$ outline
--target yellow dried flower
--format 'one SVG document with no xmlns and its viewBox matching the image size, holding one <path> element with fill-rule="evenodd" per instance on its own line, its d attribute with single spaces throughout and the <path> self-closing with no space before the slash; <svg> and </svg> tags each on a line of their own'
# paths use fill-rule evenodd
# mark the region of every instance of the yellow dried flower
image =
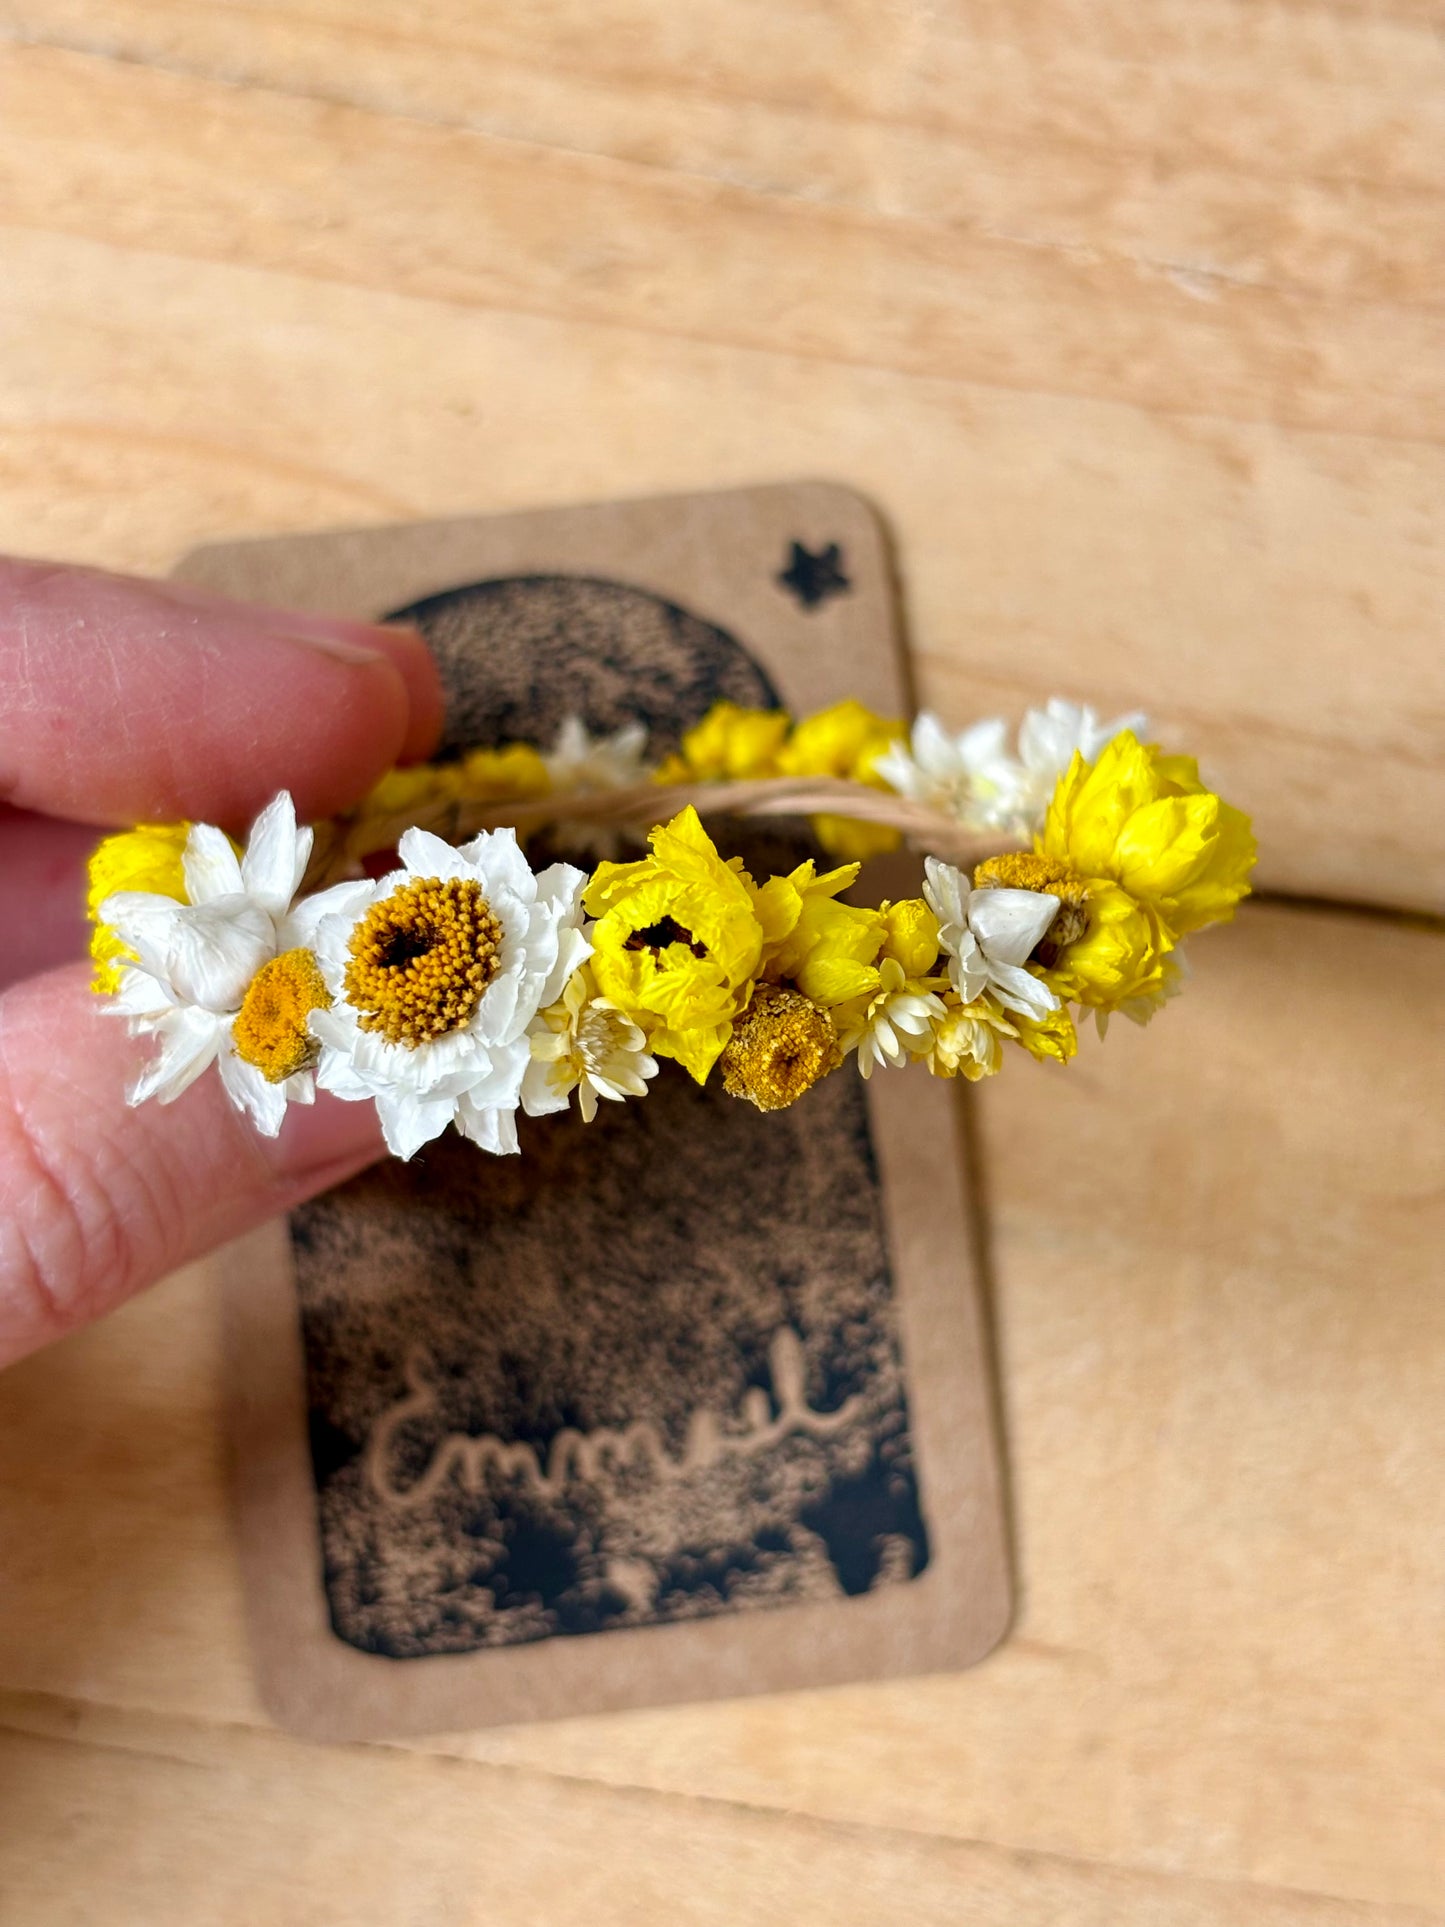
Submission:
<svg viewBox="0 0 1445 1927">
<path fill-rule="evenodd" d="M 182 903 L 187 901 L 182 860 L 191 825 L 185 822 L 170 824 L 145 824 L 104 838 L 92 853 L 88 865 L 87 912 L 94 925 L 90 942 L 90 955 L 96 967 L 91 988 L 98 993 L 112 993 L 118 990 L 122 971 L 137 960 L 135 952 L 124 944 L 113 928 L 99 920 L 100 905 L 109 897 L 124 891 L 148 892 Z"/>
<path fill-rule="evenodd" d="M 829 1007 L 863 993 L 874 981 L 869 971 L 882 945 L 885 930 L 878 912 L 840 903 L 835 899 L 856 880 L 860 865 L 854 862 L 819 875 L 811 858 L 785 879 L 800 899 L 797 917 L 783 939 L 767 947 L 762 973 L 771 981 L 793 984 L 815 1002 Z"/>
<path fill-rule="evenodd" d="M 1038 854 L 1066 862 L 1078 877 L 1111 879 L 1146 907 L 1174 937 L 1232 917 L 1239 901 L 1247 892 L 1257 852 L 1248 817 L 1202 786 L 1194 760 L 1141 745 L 1131 731 L 1120 732 L 1090 765 L 1078 752 L 1057 787 L 1035 848 Z"/>
<path fill-rule="evenodd" d="M 464 756 L 459 770 L 459 793 L 464 800 L 477 803 L 522 801 L 548 793 L 552 784 L 543 756 L 533 745 L 514 743 L 495 749 L 473 749 Z"/>
<path fill-rule="evenodd" d="M 733 1096 L 746 1099 L 763 1111 L 782 1109 L 794 1103 L 821 1078 L 840 1066 L 843 1059 L 835 1026 L 828 1012 L 800 993 L 761 982 L 719 1059 L 725 1088 Z"/>
<path fill-rule="evenodd" d="M 1062 1063 L 1072 1058 L 1077 1052 L 1077 1033 L 1074 1021 L 1068 1009 L 1063 1006 L 1037 1019 L 1016 1013 L 1011 1020 L 1016 1028 L 1018 1042 L 1038 1061 L 1050 1060 Z"/>
<path fill-rule="evenodd" d="M 885 719 L 853 699 L 844 700 L 799 722 L 777 756 L 779 772 L 789 775 L 834 777 L 858 781 L 886 791 L 890 786 L 876 774 L 876 762 L 906 734 L 901 719 Z M 824 849 L 834 855 L 859 860 L 897 848 L 901 840 L 897 830 L 829 814 L 812 818 L 813 829 Z"/>
<path fill-rule="evenodd" d="M 962 1076 L 971 1082 L 996 1074 L 1002 1064 L 1002 1040 L 1019 1038 L 1019 1028 L 987 994 L 965 1004 L 951 991 L 945 1001 L 944 1015 L 935 1019 L 925 1060 L 931 1073 L 941 1077 Z"/>
<path fill-rule="evenodd" d="M 974 887 L 1022 890 L 1050 894 L 1058 899 L 1059 907 L 1043 938 L 1037 943 L 1032 954 L 1035 960 L 1046 964 L 1054 960 L 1061 949 L 1084 934 L 1088 927 L 1089 884 L 1060 860 L 1027 852 L 1010 852 L 983 861 L 974 868 Z"/>
<path fill-rule="evenodd" d="M 1042 979 L 1062 1001 L 1108 1011 L 1137 999 L 1153 1000 L 1161 994 L 1172 938 L 1155 913 L 1116 883 L 1101 878 L 1092 883 L 1088 908 L 1088 928 L 1082 936 L 1062 947 L 1053 963 L 1041 971 Z"/>
<path fill-rule="evenodd" d="M 602 862 L 583 894 L 584 907 L 598 922 L 591 934 L 594 947 L 592 966 L 599 991 L 644 1030 L 654 1054 L 676 1058 L 701 1084 L 727 1043 L 735 1019 L 748 1003 L 766 944 L 781 943 L 797 919 L 801 897 L 784 877 L 758 888 L 737 860 L 723 861 L 690 805 L 669 823 L 650 832 L 651 856 L 633 863 Z"/>
<path fill-rule="evenodd" d="M 862 986 L 833 1011 L 846 1050 L 857 1048 L 860 1070 L 866 1078 L 875 1064 L 901 1064 L 907 1055 L 921 1055 L 927 1052 L 933 1024 L 945 1009 L 937 993 L 947 988 L 947 976 L 931 974 L 939 956 L 939 920 L 922 899 L 907 899 L 897 903 L 885 902 L 873 916 L 882 940 L 873 963 L 854 971 L 854 980 Z"/>
<path fill-rule="evenodd" d="M 702 720 L 682 737 L 681 752 L 666 759 L 657 772 L 658 782 L 734 781 L 768 777 L 778 773 L 777 753 L 792 726 L 792 718 L 785 710 L 744 707 L 725 700 L 715 703 Z"/>
<path fill-rule="evenodd" d="M 394 768 L 384 774 L 367 794 L 355 814 L 363 821 L 382 821 L 409 813 L 416 815 L 425 813 L 430 805 L 442 805 L 455 800 L 459 790 L 460 772 L 456 764 L 418 764 Z"/>
</svg>

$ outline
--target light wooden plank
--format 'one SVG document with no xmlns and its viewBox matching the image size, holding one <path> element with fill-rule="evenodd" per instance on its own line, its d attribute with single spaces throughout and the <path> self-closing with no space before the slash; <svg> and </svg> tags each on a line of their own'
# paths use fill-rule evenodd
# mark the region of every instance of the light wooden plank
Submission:
<svg viewBox="0 0 1445 1927">
<path fill-rule="evenodd" d="M 1435 313 L 1384 298 L 1326 302 L 1306 292 L 1217 278 L 1201 288 L 1173 267 L 1066 251 L 838 206 L 821 207 L 670 173 L 272 93 L 264 94 L 39 47 L 0 53 L 0 105 L 8 135 L 0 157 L 0 213 L 14 222 L 200 259 L 234 261 L 375 288 L 394 288 L 475 308 L 561 315 L 662 335 L 1019 390 L 1124 401 L 1159 412 L 1437 442 L 1445 435 L 1445 371 Z"/>
<path fill-rule="evenodd" d="M 219 5 L 173 0 L 5 0 L 13 32 L 49 44 L 470 127 L 486 133 L 704 175 L 761 190 L 947 222 L 1047 249 L 1087 248 L 1169 267 L 1201 289 L 1214 277 L 1295 285 L 1342 297 L 1438 300 L 1442 63 L 1437 9 L 1258 8 L 1238 0 L 1171 0 L 1148 8 L 1058 4 L 880 8 L 855 0 L 789 7 L 704 0 L 660 19 L 651 0 L 577 0 L 523 13 L 487 1 L 445 0 L 422 14 L 393 4 Z"/>
<path fill-rule="evenodd" d="M 481 1763 L 890 1828 L 1187 1876 L 1329 1892 L 1355 1902 L 1432 1907 L 1445 1887 L 1445 1496 L 1437 1475 L 1445 1434 L 1437 1383 L 1445 1316 L 1438 1285 L 1445 1019 L 1435 998 L 1445 939 L 1351 916 L 1258 909 L 1201 944 L 1196 983 L 1146 1034 L 1128 1032 L 1056 1076 L 1029 1069 L 980 1093 L 1024 1605 L 1016 1634 L 985 1666 L 965 1675 L 441 1739 L 426 1746 Z M 256 1722 L 219 1461 L 214 1303 L 198 1270 L 9 1374 L 0 1393 L 0 1685 L 211 1723 Z M 1399 1011 L 1419 1013 L 1405 1045 Z"/>
<path fill-rule="evenodd" d="M 1428 1927 L 1424 1913 L 1223 1883 L 1173 1880 L 1043 1856 L 1016 1856 L 979 1843 L 938 1842 L 695 1801 L 647 1797 L 536 1775 L 374 1749 L 306 1747 L 275 1736 L 5 1697 L 0 1699 L 0 1778 L 7 1824 L 0 1839 L 0 1905 L 29 1927 L 103 1918 L 108 1927 L 150 1927 L 161 1918 L 208 1924 L 260 1919 L 279 1927 L 445 1920 L 496 1927 L 541 1927 L 584 1919 L 601 1927 L 739 1927 L 780 1921 L 863 1927 L 894 1918 L 949 1927 L 962 1918 L 983 1927 L 1290 1927 Z"/>
<path fill-rule="evenodd" d="M 0 547 L 158 571 L 205 539 L 818 474 L 854 483 L 882 507 L 894 530 L 922 697 L 958 723 L 1063 691 L 1115 710 L 1145 706 L 1258 821 L 1265 885 L 1445 911 L 1445 653 L 1427 645 L 1445 601 L 1445 453 L 1424 448 L 1144 415 L 1130 407 L 1021 395 L 644 336 L 593 324 L 485 313 L 289 276 L 203 264 L 11 229 L 0 244 Z"/>
</svg>

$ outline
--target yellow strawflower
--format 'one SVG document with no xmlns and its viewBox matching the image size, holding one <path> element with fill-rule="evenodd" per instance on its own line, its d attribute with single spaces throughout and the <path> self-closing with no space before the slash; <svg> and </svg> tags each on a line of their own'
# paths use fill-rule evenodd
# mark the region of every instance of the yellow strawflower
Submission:
<svg viewBox="0 0 1445 1927">
<path fill-rule="evenodd" d="M 1075 1023 L 1069 1011 L 1062 1006 L 1039 1020 L 1016 1013 L 1011 1020 L 1017 1031 L 1017 1040 L 1037 1061 L 1051 1060 L 1063 1063 L 1075 1056 L 1078 1047 Z"/>
<path fill-rule="evenodd" d="M 859 1048 L 862 1073 L 868 1076 L 872 1061 L 900 1063 L 903 1053 L 917 1055 L 929 1048 L 930 1025 L 945 1008 L 936 994 L 948 987 L 947 975 L 934 974 L 940 951 L 938 918 L 922 899 L 908 899 L 895 903 L 885 902 L 877 912 L 865 912 L 878 928 L 881 941 L 870 964 L 849 965 L 852 994 L 845 1000 L 838 1000 L 833 1012 L 845 1049 Z M 814 972 L 840 989 L 845 981 L 842 970 Z"/>
<path fill-rule="evenodd" d="M 406 813 L 424 811 L 428 806 L 453 801 L 458 793 L 460 772 L 458 766 L 449 764 L 418 764 L 390 769 L 373 786 L 355 812 L 358 820 L 381 822 Z"/>
<path fill-rule="evenodd" d="M 1083 935 L 1062 947 L 1054 963 L 1041 972 L 1044 981 L 1063 1002 L 1109 1011 L 1138 998 L 1150 1006 L 1162 995 L 1167 958 L 1174 941 L 1156 913 L 1118 884 L 1102 878 L 1091 881 L 1088 905 L 1088 927 Z"/>
<path fill-rule="evenodd" d="M 96 967 L 91 986 L 98 993 L 112 993 L 118 989 L 122 970 L 137 959 L 112 928 L 99 920 L 99 907 L 109 896 L 124 891 L 148 892 L 182 902 L 187 900 L 182 860 L 191 825 L 186 822 L 166 825 L 147 824 L 104 838 L 90 856 L 88 870 L 87 912 L 94 925 L 89 952 Z"/>
<path fill-rule="evenodd" d="M 602 862 L 583 894 L 584 907 L 594 918 L 592 967 L 599 991 L 645 1031 L 652 1053 L 677 1060 L 701 1083 L 728 1042 L 734 1019 L 747 1007 L 766 945 L 781 943 L 799 916 L 800 892 L 784 877 L 758 888 L 737 860 L 723 862 L 691 805 L 670 822 L 651 831 L 652 855 L 635 863 Z"/>
<path fill-rule="evenodd" d="M 1001 1008 L 987 995 L 964 1004 L 952 990 L 945 1000 L 945 1014 L 935 1020 L 924 1061 L 932 1074 L 942 1077 L 962 1076 L 971 1082 L 996 1074 L 1002 1065 L 1002 1040 L 1019 1038 L 1016 1021 L 1005 1015 Z"/>
<path fill-rule="evenodd" d="M 702 720 L 682 737 L 681 752 L 666 759 L 657 772 L 657 781 L 666 783 L 715 780 L 732 781 L 769 777 L 778 774 L 777 754 L 793 723 L 787 711 L 744 707 L 725 700 L 715 703 Z"/>
<path fill-rule="evenodd" d="M 458 788 L 463 799 L 475 802 L 507 802 L 524 800 L 546 794 L 553 786 L 542 755 L 534 746 L 524 743 L 512 743 L 496 749 L 482 748 L 469 751 L 460 764 Z"/>
<path fill-rule="evenodd" d="M 909 978 L 920 978 L 930 973 L 940 957 L 940 929 L 938 917 L 922 898 L 910 898 L 894 902 L 884 901 L 879 913 L 884 925 L 884 955 L 895 957 Z"/>
<path fill-rule="evenodd" d="M 1111 879 L 1150 912 L 1173 938 L 1230 917 L 1247 891 L 1257 852 L 1248 817 L 1202 786 L 1193 758 L 1167 756 L 1125 731 L 1113 738 L 1091 765 L 1078 752 L 1057 787 L 1035 847 L 1038 854 L 1064 861 L 1092 886 L 1095 879 Z"/>
<path fill-rule="evenodd" d="M 878 911 L 858 908 L 835 901 L 856 879 L 860 866 L 855 862 L 818 875 L 811 858 L 788 875 L 787 881 L 799 896 L 799 913 L 784 937 L 765 950 L 763 973 L 770 981 L 795 984 L 811 1000 L 828 1008 L 858 995 L 871 986 L 877 973 L 871 971 L 886 933 Z"/>
<path fill-rule="evenodd" d="M 835 777 L 863 782 L 886 792 L 890 786 L 875 773 L 878 760 L 906 734 L 901 720 L 882 718 L 854 699 L 846 699 L 799 722 L 777 755 L 778 770 L 785 775 Z M 897 830 L 829 814 L 812 818 L 812 827 L 824 849 L 832 854 L 859 860 L 894 849 L 901 839 Z"/>
</svg>

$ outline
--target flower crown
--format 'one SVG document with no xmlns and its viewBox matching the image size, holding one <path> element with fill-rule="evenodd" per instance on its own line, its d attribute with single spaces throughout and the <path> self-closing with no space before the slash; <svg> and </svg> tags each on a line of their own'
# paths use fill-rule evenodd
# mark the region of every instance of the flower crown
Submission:
<svg viewBox="0 0 1445 1927">
<path fill-rule="evenodd" d="M 129 1092 L 130 1103 L 177 1098 L 214 1060 L 230 1097 L 269 1136 L 318 1085 L 343 1099 L 375 1101 L 390 1151 L 405 1159 L 451 1124 L 492 1153 L 517 1152 L 516 1111 L 534 1116 L 644 1096 L 664 1057 L 766 1111 L 786 1107 L 852 1056 L 862 1076 L 920 1061 L 936 1076 L 978 1079 L 997 1072 L 1009 1047 L 1064 1063 L 1078 1048 L 1074 1010 L 1144 1022 L 1181 986 L 1181 938 L 1235 913 L 1256 858 L 1248 817 L 1202 786 L 1194 760 L 1147 745 L 1139 715 L 1100 724 L 1092 710 L 1056 700 L 1026 716 L 1012 745 L 1001 719 L 953 735 L 924 713 L 910 733 L 850 700 L 795 722 L 787 713 L 718 703 L 663 763 L 648 766 L 641 723 L 597 739 L 571 717 L 549 753 L 524 742 L 390 773 L 351 816 L 302 828 L 284 792 L 257 818 L 244 852 L 209 824 L 142 825 L 102 841 L 89 866 L 96 990 L 157 1049 Z M 699 815 L 809 817 L 823 850 L 844 861 L 821 873 L 812 859 L 760 882 L 713 845 Z M 865 859 L 906 839 L 927 854 L 922 895 L 865 907 L 842 901 Z M 568 848 L 606 854 L 590 876 L 565 861 L 534 871 L 517 835 L 547 825 Z M 612 861 L 621 829 L 651 823 L 649 855 Z M 401 866 L 376 879 L 365 860 L 394 850 Z"/>
</svg>

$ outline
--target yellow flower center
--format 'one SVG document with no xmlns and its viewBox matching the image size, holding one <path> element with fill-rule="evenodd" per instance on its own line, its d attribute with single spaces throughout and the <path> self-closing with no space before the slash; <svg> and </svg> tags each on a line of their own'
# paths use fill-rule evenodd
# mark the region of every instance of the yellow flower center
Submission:
<svg viewBox="0 0 1445 1927">
<path fill-rule="evenodd" d="M 1051 894 L 1060 899 L 1060 910 L 1033 954 L 1036 960 L 1051 966 L 1060 950 L 1086 933 L 1088 926 L 1087 905 L 1090 893 L 1087 883 L 1067 863 L 1055 858 L 1028 852 L 1008 852 L 977 864 L 973 877 L 975 888 L 1011 888 Z"/>
<path fill-rule="evenodd" d="M 370 909 L 349 938 L 344 984 L 347 1000 L 358 1012 L 361 1029 L 380 1033 L 389 1042 L 415 1048 L 465 1026 L 474 1014 L 486 988 L 497 972 L 502 929 L 475 879 L 412 879 Z"/>
<path fill-rule="evenodd" d="M 312 1010 L 329 1007 L 331 999 L 312 951 L 301 947 L 281 954 L 261 967 L 248 988 L 231 1030 L 235 1054 L 261 1072 L 269 1082 L 278 1083 L 315 1063 L 320 1048 L 308 1032 L 307 1018 Z"/>
<path fill-rule="evenodd" d="M 760 983 L 720 1058 L 724 1087 L 729 1094 L 749 1100 L 760 1110 L 769 1111 L 788 1107 L 843 1061 L 832 1017 L 800 992 Z"/>
<path fill-rule="evenodd" d="M 1068 864 L 1057 859 L 1029 852 L 1008 852 L 985 860 L 975 867 L 973 881 L 976 888 L 1009 888 L 1056 894 L 1064 901 L 1076 900 L 1074 892 L 1084 889 L 1082 881 Z"/>
</svg>

